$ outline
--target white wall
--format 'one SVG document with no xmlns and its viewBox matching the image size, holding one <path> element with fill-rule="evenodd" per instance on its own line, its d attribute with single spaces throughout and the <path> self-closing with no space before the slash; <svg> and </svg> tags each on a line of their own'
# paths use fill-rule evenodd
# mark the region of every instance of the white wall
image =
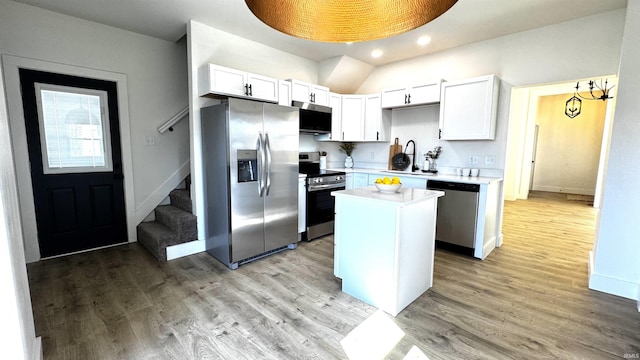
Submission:
<svg viewBox="0 0 640 360">
<path fill-rule="evenodd" d="M 495 141 L 470 142 L 447 142 L 455 149 L 443 152 L 442 165 L 458 166 L 470 155 L 497 155 L 496 163 L 491 169 L 503 171 L 507 166 L 507 140 L 511 91 L 511 87 L 532 84 L 550 83 L 617 72 L 625 11 L 621 9 L 594 16 L 501 37 L 383 66 L 376 68 L 359 89 L 358 93 L 370 93 L 388 87 L 418 83 L 432 79 L 454 80 L 495 73 L 502 81 L 499 99 L 497 131 Z M 447 153 L 455 152 L 455 159 L 446 159 Z M 514 185 L 505 183 L 505 189 Z M 573 42 L 566 39 L 578 39 Z"/>
<path fill-rule="evenodd" d="M 538 109 L 536 122 L 539 128 L 537 142 L 535 167 L 533 181 L 533 190 L 589 195 L 594 195 L 596 186 L 601 145 L 605 119 L 607 103 L 602 101 L 583 101 L 581 114 L 572 119 L 564 115 L 565 103 L 574 93 L 539 97 Z"/>
<path fill-rule="evenodd" d="M 201 150 L 202 144 L 200 114 L 200 108 L 217 103 L 218 100 L 198 96 L 199 70 L 205 64 L 212 63 L 280 79 L 296 79 L 313 83 L 317 83 L 318 75 L 318 64 L 312 61 L 268 47 L 264 45 L 235 36 L 192 20 L 187 29 L 189 62 L 189 89 L 190 105 L 191 151 L 192 197 L 194 201 L 194 212 L 198 217 L 198 239 L 204 242 L 205 238 L 204 209 L 204 191 L 202 179 L 202 161 Z"/>
<path fill-rule="evenodd" d="M 134 213 L 129 224 L 130 232 L 135 238 L 135 227 L 166 195 L 165 189 L 170 186 L 168 179 L 178 184 L 189 171 L 189 130 L 187 121 L 178 124 L 173 132 L 158 134 L 157 127 L 188 105 L 186 42 L 172 43 L 157 39 L 9 1 L 0 1 L 0 53 L 67 67 L 75 67 L 84 72 L 106 72 L 120 75 L 126 79 L 128 96 L 127 103 L 120 103 L 121 111 L 128 112 L 130 128 L 120 130 L 130 135 L 131 140 L 123 144 L 123 150 L 129 149 L 132 172 L 125 173 L 125 182 L 132 181 L 132 191 L 128 191 L 126 195 L 132 205 L 127 208 L 127 213 Z M 24 223 L 27 261 L 35 261 L 39 259 L 34 219 L 26 218 Z M 18 184 L 23 185 L 29 173 L 27 162 L 17 162 Z M 26 149 L 26 140 L 20 135 L 12 134 L 13 146 L 22 149 Z M 6 84 L 8 96 L 19 99 L 19 87 Z M 147 135 L 156 137 L 156 146 L 143 146 L 143 140 Z M 14 101 L 7 106 L 19 109 L 22 105 Z M 12 118 L 10 122 L 23 122 L 22 118 Z"/>
<path fill-rule="evenodd" d="M 41 339 L 35 337 L 35 329 L 31 305 L 27 274 L 24 259 L 21 224 L 19 215 L 16 178 L 12 150 L 10 144 L 9 127 L 4 88 L 0 86 L 0 291 L 2 295 L 0 302 L 0 317 L 3 321 L 0 325 L 0 348 L 5 359 L 42 359 Z M 0 83 L 3 83 L 3 76 L 0 72 Z"/>
<path fill-rule="evenodd" d="M 599 214 L 596 240 L 590 262 L 590 288 L 634 299 L 639 298 L 640 273 L 640 242 L 638 237 L 640 233 L 640 192 L 637 185 L 640 174 L 640 122 L 637 117 L 640 112 L 640 103 L 637 99 L 637 95 L 640 91 L 640 24 L 640 1 L 629 1 L 622 44 L 616 105 L 604 187 L 602 207 Z"/>
</svg>

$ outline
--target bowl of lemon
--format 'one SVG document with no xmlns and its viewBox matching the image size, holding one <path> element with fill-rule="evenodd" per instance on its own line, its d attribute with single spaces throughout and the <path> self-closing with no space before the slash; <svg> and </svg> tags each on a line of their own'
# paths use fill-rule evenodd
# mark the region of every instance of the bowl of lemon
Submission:
<svg viewBox="0 0 640 360">
<path fill-rule="evenodd" d="M 382 178 L 377 178 L 374 184 L 378 191 L 386 193 L 392 193 L 396 192 L 400 189 L 402 185 L 398 177 L 393 177 L 391 178 L 387 177 Z"/>
</svg>

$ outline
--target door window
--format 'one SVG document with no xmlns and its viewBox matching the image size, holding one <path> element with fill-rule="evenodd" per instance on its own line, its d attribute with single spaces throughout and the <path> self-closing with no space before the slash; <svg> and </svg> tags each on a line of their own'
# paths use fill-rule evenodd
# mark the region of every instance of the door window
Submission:
<svg viewBox="0 0 640 360">
<path fill-rule="evenodd" d="M 109 133 L 109 124 L 106 91 L 78 88 L 40 83 L 35 83 L 38 111 L 44 174 L 91 172 L 109 172 L 113 170 Z"/>
</svg>

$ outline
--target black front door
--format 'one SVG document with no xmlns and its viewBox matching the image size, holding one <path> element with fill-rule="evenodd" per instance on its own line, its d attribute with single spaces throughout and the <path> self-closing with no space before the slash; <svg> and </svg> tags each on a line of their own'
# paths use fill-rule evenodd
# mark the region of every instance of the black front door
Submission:
<svg viewBox="0 0 640 360">
<path fill-rule="evenodd" d="M 39 246 L 42 258 L 127 242 L 127 236 L 117 97 L 117 86 L 115 82 L 30 70 L 20 68 L 20 77 L 35 207 Z"/>
</svg>

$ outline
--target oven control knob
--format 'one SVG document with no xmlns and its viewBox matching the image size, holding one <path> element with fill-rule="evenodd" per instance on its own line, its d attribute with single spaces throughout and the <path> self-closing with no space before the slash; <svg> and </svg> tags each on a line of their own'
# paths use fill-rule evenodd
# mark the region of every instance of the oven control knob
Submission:
<svg viewBox="0 0 640 360">
<path fill-rule="evenodd" d="M 344 179 L 344 177 L 340 175 L 337 175 L 336 177 L 336 181 L 340 181 Z"/>
<path fill-rule="evenodd" d="M 322 183 L 322 178 L 316 178 L 312 180 L 315 182 L 313 183 Z"/>
</svg>

